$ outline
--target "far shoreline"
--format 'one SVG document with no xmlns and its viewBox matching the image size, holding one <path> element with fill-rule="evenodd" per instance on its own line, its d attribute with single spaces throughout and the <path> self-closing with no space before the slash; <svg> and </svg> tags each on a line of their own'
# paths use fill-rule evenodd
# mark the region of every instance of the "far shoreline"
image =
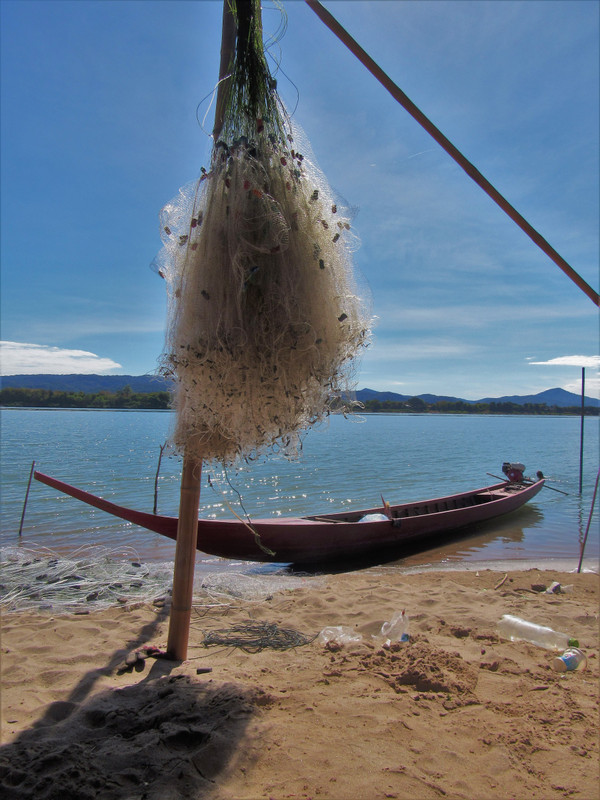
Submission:
<svg viewBox="0 0 600 800">
<path fill-rule="evenodd" d="M 399 411 L 385 410 L 373 411 L 365 409 L 360 409 L 352 414 L 358 416 L 366 415 L 373 416 L 388 416 L 392 417 L 403 416 L 417 417 L 422 416 L 449 417 L 464 416 L 477 417 L 527 417 L 536 418 L 540 417 L 553 418 L 581 418 L 581 410 L 550 411 L 544 412 L 518 411 L 511 412 L 501 411 L 440 411 L 436 410 L 424 411 Z M 174 413 L 174 409 L 168 408 L 137 407 L 133 408 L 80 406 L 50 406 L 28 405 L 0 405 L 0 411 L 26 410 L 41 411 L 80 411 L 103 412 L 111 411 L 126 412 L 161 412 Z M 585 407 L 585 417 L 600 417 L 600 409 L 592 407 Z M 331 414 L 336 415 L 337 411 Z"/>
</svg>

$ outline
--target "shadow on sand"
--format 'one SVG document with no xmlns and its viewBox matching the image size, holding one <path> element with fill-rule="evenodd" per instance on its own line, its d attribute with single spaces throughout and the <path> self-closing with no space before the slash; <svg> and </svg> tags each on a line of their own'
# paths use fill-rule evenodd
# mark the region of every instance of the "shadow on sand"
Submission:
<svg viewBox="0 0 600 800">
<path fill-rule="evenodd" d="M 253 712 L 269 700 L 260 690 L 170 674 L 179 662 L 157 660 L 144 678 L 137 684 L 90 694 L 99 676 L 113 673 L 122 661 L 124 651 L 120 649 L 112 654 L 105 667 L 87 672 L 73 689 L 67 699 L 50 704 L 40 718 L 12 742 L 0 748 L 0 793 L 5 800 L 118 800 L 165 800 L 207 798 L 215 793 L 217 779 L 232 759 Z M 150 639 L 163 613 L 143 628 L 136 640 L 128 642 L 128 650 L 137 647 Z"/>
</svg>

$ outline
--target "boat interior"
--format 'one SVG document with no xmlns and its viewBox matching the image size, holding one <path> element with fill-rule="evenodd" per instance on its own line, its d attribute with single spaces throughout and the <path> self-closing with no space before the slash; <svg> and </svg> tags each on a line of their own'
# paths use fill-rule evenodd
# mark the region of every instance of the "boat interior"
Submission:
<svg viewBox="0 0 600 800">
<path fill-rule="evenodd" d="M 416 503 L 390 507 L 390 515 L 392 520 L 457 510 L 484 504 L 500 499 L 504 496 L 501 492 L 484 491 L 473 494 L 431 501 L 424 503 Z M 333 522 L 359 522 L 366 514 L 385 513 L 383 509 L 375 509 L 368 512 L 363 511 L 348 513 L 341 512 L 333 514 L 308 516 L 302 518 L 312 521 Z"/>
</svg>

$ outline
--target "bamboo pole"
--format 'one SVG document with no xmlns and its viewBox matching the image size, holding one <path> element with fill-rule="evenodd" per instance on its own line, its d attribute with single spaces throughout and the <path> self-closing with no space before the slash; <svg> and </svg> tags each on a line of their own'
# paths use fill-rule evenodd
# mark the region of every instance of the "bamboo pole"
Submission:
<svg viewBox="0 0 600 800">
<path fill-rule="evenodd" d="M 600 305 L 600 296 L 554 249 L 465 157 L 386 74 L 337 21 L 317 0 L 305 0 L 311 8 L 324 23 L 408 112 L 487 194 L 529 237 L 596 305 Z"/>
<path fill-rule="evenodd" d="M 230 72 L 235 45 L 236 35 L 237 31 L 235 21 L 228 0 L 223 1 L 222 38 L 220 56 L 219 85 L 217 95 L 215 114 L 215 121 L 213 131 L 213 137 L 216 142 L 224 123 L 225 103 L 227 93 L 227 89 L 230 79 Z"/>
<path fill-rule="evenodd" d="M 184 453 L 173 582 L 173 591 L 168 635 L 167 652 L 172 659 L 183 661 L 187 656 L 192 605 L 200 494 L 202 460 L 190 456 Z M 235 46 L 236 28 L 229 0 L 223 0 L 223 23 L 219 83 L 217 95 L 215 125 L 213 136 L 217 138 L 223 124 L 223 117 L 228 75 Z"/>
<path fill-rule="evenodd" d="M 198 515 L 202 462 L 185 455 L 181 483 L 179 517 L 177 533 L 172 599 L 167 646 L 167 653 L 172 659 L 182 661 L 186 659 L 187 653 L 193 594 L 193 588 L 198 522 Z"/>
</svg>

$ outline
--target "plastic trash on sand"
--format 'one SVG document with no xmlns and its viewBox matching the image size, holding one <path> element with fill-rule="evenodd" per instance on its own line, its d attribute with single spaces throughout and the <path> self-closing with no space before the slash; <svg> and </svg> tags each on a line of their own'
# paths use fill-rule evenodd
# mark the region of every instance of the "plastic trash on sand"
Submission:
<svg viewBox="0 0 600 800">
<path fill-rule="evenodd" d="M 407 642 L 409 639 L 409 616 L 403 610 L 394 614 L 391 620 L 383 623 L 380 634 L 373 638 L 387 646 L 395 642 Z"/>
<path fill-rule="evenodd" d="M 576 647 L 569 647 L 561 656 L 557 657 L 553 660 L 552 667 L 553 671 L 562 672 L 580 670 L 582 671 L 586 669 L 587 663 L 587 659 L 583 651 Z"/>
<path fill-rule="evenodd" d="M 503 615 L 497 626 L 498 633 L 504 638 L 513 641 L 522 640 L 550 650 L 564 650 L 568 647 L 578 647 L 578 641 L 567 634 L 556 631 L 548 627 L 531 622 L 512 615 Z"/>
<path fill-rule="evenodd" d="M 332 643 L 339 645 L 356 644 L 362 641 L 362 634 L 358 633 L 348 626 L 330 626 L 325 628 L 319 633 L 318 640 L 320 644 L 325 645 Z"/>
</svg>

